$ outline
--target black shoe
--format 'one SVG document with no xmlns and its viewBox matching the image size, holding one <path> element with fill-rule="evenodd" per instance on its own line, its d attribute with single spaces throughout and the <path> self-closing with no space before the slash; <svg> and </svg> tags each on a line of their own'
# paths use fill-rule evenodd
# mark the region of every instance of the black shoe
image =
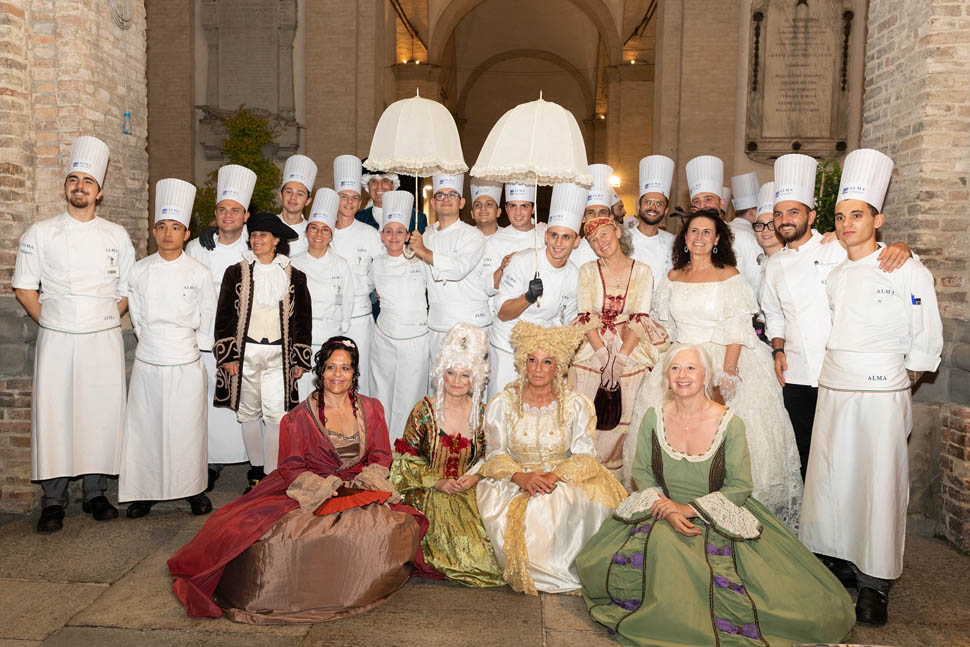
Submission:
<svg viewBox="0 0 970 647">
<path fill-rule="evenodd" d="M 193 515 L 204 515 L 210 513 L 212 510 L 212 505 L 210 500 L 203 492 L 185 499 L 189 502 L 191 509 Z"/>
<path fill-rule="evenodd" d="M 93 518 L 98 521 L 105 521 L 114 519 L 118 517 L 118 510 L 110 503 L 106 497 L 102 495 L 95 498 L 89 501 L 84 501 L 82 505 L 83 512 L 92 514 Z"/>
<path fill-rule="evenodd" d="M 857 579 L 855 571 L 847 561 L 842 559 L 823 555 L 817 555 L 823 563 L 837 578 L 845 589 L 857 587 Z"/>
<path fill-rule="evenodd" d="M 216 481 L 217 481 L 220 475 L 220 472 L 216 470 L 210 468 L 208 471 L 208 481 L 207 486 L 204 492 L 210 492 L 214 489 Z"/>
<path fill-rule="evenodd" d="M 860 588 L 856 608 L 857 623 L 860 624 L 874 626 L 882 626 L 886 624 L 888 620 L 888 594 L 880 592 L 870 588 Z"/>
<path fill-rule="evenodd" d="M 249 493 L 266 475 L 262 466 L 250 468 L 247 473 L 247 479 L 248 483 L 246 488 L 243 493 L 244 495 Z"/>
<path fill-rule="evenodd" d="M 62 529 L 64 516 L 65 516 L 64 507 L 59 505 L 51 505 L 43 508 L 37 526 L 37 531 L 43 533 L 49 533 L 58 531 Z"/>
<path fill-rule="evenodd" d="M 126 516 L 133 519 L 147 516 L 150 513 L 151 509 L 155 502 L 153 501 L 133 501 L 127 508 Z"/>
</svg>

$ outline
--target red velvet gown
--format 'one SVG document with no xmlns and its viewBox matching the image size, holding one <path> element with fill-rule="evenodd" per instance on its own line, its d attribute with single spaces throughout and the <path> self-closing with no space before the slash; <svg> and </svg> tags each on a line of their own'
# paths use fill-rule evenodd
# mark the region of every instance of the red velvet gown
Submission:
<svg viewBox="0 0 970 647">
<path fill-rule="evenodd" d="M 307 399 L 289 413 L 281 420 L 278 469 L 269 474 L 250 492 L 214 512 L 194 538 L 176 552 L 168 561 L 174 593 L 191 617 L 220 617 L 224 610 L 213 598 L 227 565 L 263 537 L 290 513 L 299 508 L 298 502 L 285 494 L 288 486 L 306 470 L 323 477 L 335 475 L 349 484 L 367 465 L 374 463 L 389 467 L 392 459 L 383 408 L 377 399 L 360 396 L 358 401 L 365 417 L 365 448 L 359 463 L 341 468 L 342 461 Z M 406 566 L 400 563 L 398 571 L 407 568 L 402 577 L 399 572 L 391 589 L 376 594 L 368 591 L 369 598 L 344 609 L 315 609 L 308 613 L 239 612 L 222 602 L 231 619 L 252 623 L 311 622 L 348 615 L 376 606 L 403 584 L 413 564 L 413 574 L 437 578 L 442 576 L 425 565 L 418 543 L 429 525 L 425 517 L 409 505 L 395 504 L 384 514 L 398 513 L 396 519 L 406 521 L 399 513 L 405 513 L 418 524 L 419 532 L 412 532 L 417 548 L 397 546 L 398 557 L 402 548 L 408 553 Z M 345 573 L 334 573 L 334 577 L 319 583 L 319 587 L 338 587 L 350 585 Z M 294 598 L 315 595 L 304 587 L 291 593 Z M 346 569 L 354 565 L 341 564 L 330 569 Z M 326 516 L 339 519 L 344 512 Z M 362 530 L 358 523 L 357 532 L 366 532 L 366 522 Z"/>
</svg>

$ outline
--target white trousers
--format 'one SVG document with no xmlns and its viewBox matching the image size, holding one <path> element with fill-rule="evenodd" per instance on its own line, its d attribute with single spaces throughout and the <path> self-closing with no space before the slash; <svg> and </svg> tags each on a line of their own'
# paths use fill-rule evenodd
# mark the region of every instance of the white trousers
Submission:
<svg viewBox="0 0 970 647">
<path fill-rule="evenodd" d="M 230 409 L 222 407 L 215 407 L 212 402 L 218 373 L 214 354 L 210 352 L 201 352 L 201 358 L 205 368 L 207 388 L 207 440 L 208 464 L 236 463 L 249 461 L 236 413 Z"/>
<path fill-rule="evenodd" d="M 164 500 L 188 497 L 202 492 L 207 484 L 207 400 L 205 367 L 200 359 L 191 363 L 175 366 L 159 366 L 135 360 L 129 390 L 119 483 L 119 501 Z"/>
<path fill-rule="evenodd" d="M 242 369 L 239 405 L 236 417 L 242 425 L 242 436 L 250 462 L 254 466 L 263 466 L 267 474 L 276 468 L 278 456 L 279 423 L 285 412 L 285 390 L 283 376 L 283 347 L 279 345 L 257 344 L 249 342 L 246 346 Z"/>
<path fill-rule="evenodd" d="M 358 392 L 367 396 L 374 396 L 370 391 L 370 348 L 375 328 L 375 324 L 372 314 L 368 314 L 352 318 L 350 327 L 346 336 L 352 339 L 358 347 L 359 357 L 359 369 Z"/>
<path fill-rule="evenodd" d="M 73 334 L 39 328 L 35 357 L 31 422 L 31 480 L 42 480 L 86 474 L 103 474 L 114 475 L 119 473 L 126 400 L 126 378 L 123 341 L 120 328 L 85 334 Z"/>
<path fill-rule="evenodd" d="M 394 339 L 384 334 L 378 325 L 375 330 L 371 346 L 371 395 L 382 403 L 391 442 L 403 436 L 404 427 L 414 405 L 427 393 L 424 380 L 420 378 L 429 373 L 428 334 L 409 339 Z"/>
<path fill-rule="evenodd" d="M 514 361 L 514 354 L 500 349 L 490 345 L 489 350 L 490 374 L 487 389 L 487 399 L 490 400 L 495 395 L 503 390 L 507 384 L 517 378 Z"/>
</svg>

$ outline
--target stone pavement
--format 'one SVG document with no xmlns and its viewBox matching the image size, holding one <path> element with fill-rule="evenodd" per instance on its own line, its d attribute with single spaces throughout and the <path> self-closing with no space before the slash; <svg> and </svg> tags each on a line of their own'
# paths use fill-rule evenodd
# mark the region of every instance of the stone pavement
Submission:
<svg viewBox="0 0 970 647">
<path fill-rule="evenodd" d="M 136 520 L 121 519 L 104 523 L 95 522 L 75 504 L 69 508 L 63 531 L 42 537 L 33 531 L 39 513 L 0 516 L 0 647 L 72 646 L 139 647 L 198 645 L 209 647 L 321 647 L 325 646 L 396 647 L 542 645 L 548 647 L 595 647 L 616 645 L 599 626 L 589 620 L 580 597 L 560 595 L 523 596 L 508 589 L 474 590 L 446 583 L 412 580 L 385 605 L 353 617 L 315 625 L 271 627 L 236 624 L 224 619 L 189 619 L 171 594 L 165 560 L 192 536 L 205 519 L 192 517 L 185 502 L 159 504 L 148 517 Z M 903 647 L 937 645 L 970 647 L 970 559 L 939 540 L 909 535 L 905 573 L 892 592 L 890 624 L 880 629 L 855 629 L 852 642 Z M 215 505 L 225 504 L 243 489 L 245 468 L 228 466 L 212 497 Z"/>
</svg>

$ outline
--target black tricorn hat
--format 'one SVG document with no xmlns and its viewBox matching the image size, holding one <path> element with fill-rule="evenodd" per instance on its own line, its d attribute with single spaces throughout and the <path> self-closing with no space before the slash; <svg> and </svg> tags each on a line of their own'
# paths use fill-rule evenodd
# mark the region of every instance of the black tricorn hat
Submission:
<svg viewBox="0 0 970 647">
<path fill-rule="evenodd" d="M 255 214 L 250 217 L 246 223 L 247 228 L 249 232 L 260 231 L 265 231 L 282 240 L 291 240 L 296 239 L 300 236 L 296 231 L 283 222 L 281 218 L 274 214 L 264 212 Z"/>
</svg>

